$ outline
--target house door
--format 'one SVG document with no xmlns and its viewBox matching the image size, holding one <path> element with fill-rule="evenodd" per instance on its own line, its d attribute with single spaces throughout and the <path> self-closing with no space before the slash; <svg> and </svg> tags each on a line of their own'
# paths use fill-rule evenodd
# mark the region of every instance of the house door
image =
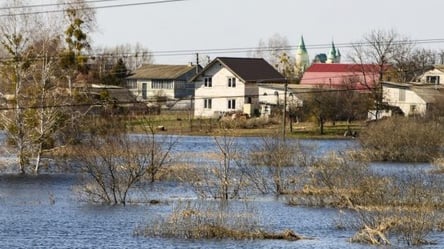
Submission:
<svg viewBox="0 0 444 249">
<path fill-rule="evenodd" d="M 147 99 L 147 83 L 142 83 L 142 99 Z"/>
</svg>

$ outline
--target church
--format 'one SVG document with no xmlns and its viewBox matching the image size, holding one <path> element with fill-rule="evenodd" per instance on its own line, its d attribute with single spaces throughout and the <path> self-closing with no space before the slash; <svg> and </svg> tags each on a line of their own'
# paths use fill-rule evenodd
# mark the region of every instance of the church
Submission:
<svg viewBox="0 0 444 249">
<path fill-rule="evenodd" d="M 305 44 L 303 36 L 301 36 L 300 41 L 297 47 L 295 55 L 295 71 L 301 73 L 305 72 L 310 65 L 309 55 Z M 331 47 L 328 54 L 321 53 L 316 55 L 312 62 L 313 63 L 325 63 L 330 64 L 334 63 L 339 64 L 341 61 L 341 54 L 339 50 L 335 46 L 334 42 L 332 42 Z"/>
</svg>

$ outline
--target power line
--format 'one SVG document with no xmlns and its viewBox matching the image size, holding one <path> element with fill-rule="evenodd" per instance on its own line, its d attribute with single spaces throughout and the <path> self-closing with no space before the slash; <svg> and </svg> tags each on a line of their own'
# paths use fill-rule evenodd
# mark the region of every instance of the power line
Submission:
<svg viewBox="0 0 444 249">
<path fill-rule="evenodd" d="M 292 45 L 285 47 L 271 47 L 267 48 L 249 47 L 216 48 L 210 49 L 198 49 L 176 50 L 164 50 L 144 52 L 140 52 L 118 53 L 114 54 L 109 52 L 105 53 L 92 53 L 84 55 L 86 57 L 92 59 L 99 57 L 112 59 L 116 58 L 135 57 L 141 57 L 150 55 L 153 56 L 174 56 L 195 55 L 196 53 L 205 54 L 225 54 L 242 53 L 258 51 L 263 52 L 278 50 L 282 50 L 293 49 L 297 47 L 296 45 Z M 430 39 L 425 39 L 411 40 L 407 43 L 406 41 L 398 41 L 395 43 L 402 44 L 423 44 L 444 43 L 444 38 L 432 38 Z M 313 44 L 315 45 L 307 46 L 307 48 L 328 48 L 332 45 L 328 44 Z M 356 45 L 356 43 L 341 43 L 336 47 L 352 47 Z M 0 60 L 5 61 L 13 59 L 12 57 L 0 57 Z M 360 43 L 357 45 L 364 46 L 370 46 L 370 43 Z M 38 56 L 34 59 L 42 58 L 46 58 L 48 57 Z"/>
<path fill-rule="evenodd" d="M 76 8 L 76 10 L 89 10 L 100 9 L 117 8 L 134 6 L 151 5 L 163 4 L 170 3 L 179 2 L 190 1 L 188 0 L 160 0 L 158 1 L 142 2 L 134 3 L 118 4 L 112 5 L 108 5 L 89 7 L 90 6 L 84 7 Z M 57 13 L 66 11 L 63 9 L 51 9 L 53 10 L 37 11 L 28 12 L 14 13 L 0 14 L 0 19 L 1 17 L 20 16 L 42 14 Z M 58 4 L 54 4 L 55 7 Z M 107 1 L 111 1 L 113 0 L 109 0 Z M 89 2 L 93 2 L 95 1 L 91 1 Z"/>
<path fill-rule="evenodd" d="M 16 6 L 0 7 L 0 10 L 21 9 L 27 9 L 38 8 L 51 7 L 55 7 L 69 5 L 72 3 L 50 3 L 48 4 L 38 4 L 30 5 Z M 105 2 L 122 1 L 120 0 L 91 0 L 89 1 L 85 1 L 86 4 L 95 3 Z"/>
</svg>

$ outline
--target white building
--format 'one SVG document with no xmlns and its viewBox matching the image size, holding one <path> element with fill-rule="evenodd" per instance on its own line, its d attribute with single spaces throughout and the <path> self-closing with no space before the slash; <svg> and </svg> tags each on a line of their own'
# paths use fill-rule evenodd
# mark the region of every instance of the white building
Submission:
<svg viewBox="0 0 444 249">
<path fill-rule="evenodd" d="M 426 72 L 419 77 L 419 81 L 420 83 L 429 84 L 433 84 L 440 85 L 444 80 L 444 65 L 436 65 L 433 69 Z"/>
<path fill-rule="evenodd" d="M 245 58 L 217 57 L 196 76 L 193 79 L 195 90 L 194 113 L 195 117 L 219 117 L 227 113 L 233 113 L 237 112 L 252 115 L 260 111 L 259 100 L 259 90 L 258 83 L 281 83 L 285 82 L 285 78 L 274 68 L 262 58 Z"/>
<path fill-rule="evenodd" d="M 425 115 L 427 111 L 431 106 L 444 98 L 444 89 L 441 85 L 433 83 L 402 83 L 382 82 L 383 92 L 383 101 L 388 105 L 392 107 L 396 107 L 400 109 L 405 116 L 419 115 L 421 116 Z M 392 115 L 389 112 L 388 115 Z"/>
<path fill-rule="evenodd" d="M 291 85 L 287 86 L 287 90 L 285 90 L 285 84 L 258 84 L 259 90 L 259 96 L 260 112 L 262 116 L 269 116 L 273 108 L 283 106 L 285 101 L 287 102 L 286 104 L 287 108 L 292 107 L 302 107 L 303 103 L 303 100 L 297 96 L 297 91 L 294 87 L 300 85 Z"/>
</svg>

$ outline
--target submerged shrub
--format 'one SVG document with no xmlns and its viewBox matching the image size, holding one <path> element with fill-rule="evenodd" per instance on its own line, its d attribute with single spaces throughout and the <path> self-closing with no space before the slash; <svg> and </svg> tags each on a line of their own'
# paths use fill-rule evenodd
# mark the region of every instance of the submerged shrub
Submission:
<svg viewBox="0 0 444 249">
<path fill-rule="evenodd" d="M 172 213 L 169 217 L 158 220 L 145 227 L 135 229 L 135 235 L 166 237 L 188 239 L 234 239 L 238 240 L 249 239 L 275 239 L 298 240 L 302 238 L 288 229 L 282 233 L 269 233 L 262 230 L 258 224 L 257 213 L 247 202 L 240 205 L 234 205 L 225 201 L 218 201 L 214 202 L 208 201 L 203 202 L 180 202 L 175 205 Z"/>
<path fill-rule="evenodd" d="M 309 177 L 303 189 L 290 201 L 294 204 L 304 204 L 308 203 L 313 205 L 332 206 L 350 210 L 350 224 L 359 230 L 350 241 L 355 242 L 377 244 L 390 244 L 389 235 L 394 237 L 408 245 L 417 245 L 429 243 L 427 238 L 430 233 L 442 225 L 442 210 L 444 201 L 442 191 L 444 184 L 443 179 L 436 175 L 423 171 L 405 172 L 399 175 L 381 176 L 371 170 L 366 163 L 358 162 L 342 154 L 330 154 L 327 158 L 322 158 L 310 167 Z"/>
<path fill-rule="evenodd" d="M 417 119 L 401 117 L 393 117 L 391 118 L 372 123 L 365 129 L 360 132 L 359 140 L 364 151 L 368 154 L 372 160 L 377 161 L 422 162 L 429 162 L 442 154 L 442 147 L 444 144 L 444 131 L 443 127 L 439 122 Z"/>
</svg>

